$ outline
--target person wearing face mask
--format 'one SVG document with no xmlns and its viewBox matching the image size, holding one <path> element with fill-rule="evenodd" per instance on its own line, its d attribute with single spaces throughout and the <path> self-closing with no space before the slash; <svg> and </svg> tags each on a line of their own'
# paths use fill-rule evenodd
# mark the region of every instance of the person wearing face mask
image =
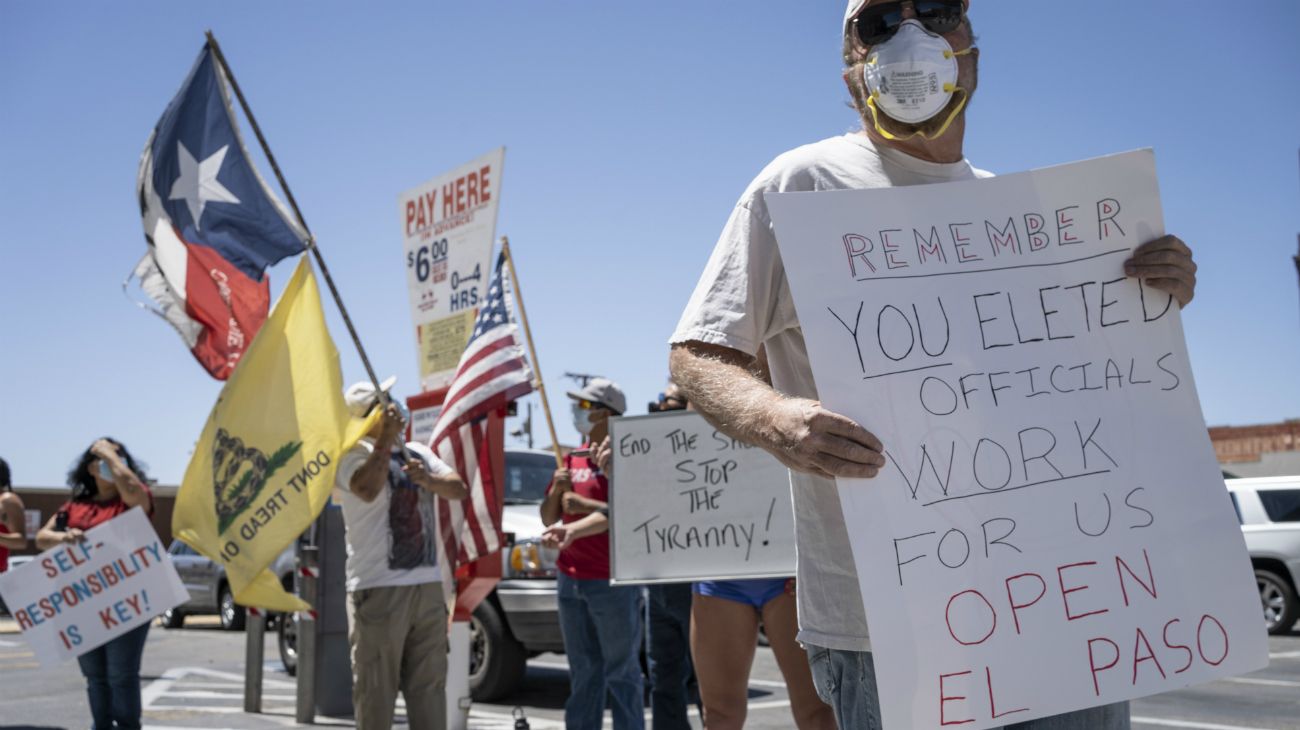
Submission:
<svg viewBox="0 0 1300 730">
<path fill-rule="evenodd" d="M 557 559 L 557 592 L 561 628 L 570 671 L 570 693 L 565 705 L 565 724 L 571 730 L 596 730 L 601 727 L 607 692 L 611 698 L 615 730 L 638 730 L 644 727 L 643 681 L 638 657 L 641 640 L 640 587 L 610 586 L 609 537 L 603 532 L 569 540 Z M 593 378 L 579 391 L 569 392 L 575 428 L 585 440 L 578 449 L 565 456 L 563 468 L 557 469 L 540 509 L 543 524 L 572 523 L 607 510 L 611 480 L 608 417 L 624 414 L 627 400 L 619 386 L 606 378 Z"/>
<path fill-rule="evenodd" d="M 735 207 L 671 339 L 671 376 L 699 412 L 722 432 L 767 450 L 790 468 L 796 527 L 799 641 L 804 644 L 820 697 L 831 706 L 841 729 L 881 726 L 866 617 L 834 477 L 872 478 L 884 464 L 883 443 L 862 424 L 821 407 L 764 197 L 765 192 L 865 189 L 959 181 L 989 176 L 963 157 L 965 121 L 978 86 L 978 55 L 966 0 L 849 0 L 842 24 L 844 78 L 863 130 L 796 148 L 776 158 L 751 183 Z M 1192 300 L 1196 278 L 1190 249 L 1175 236 L 1165 236 L 1139 245 L 1124 265 L 1126 274 L 1173 295 L 1182 306 Z M 1012 725 L 1019 730 L 1111 730 L 1130 726 L 1126 703 Z"/>
<path fill-rule="evenodd" d="M 353 675 L 353 706 L 358 730 L 391 729 L 398 690 L 404 696 L 408 725 L 414 730 L 429 730 L 446 727 L 445 686 L 447 670 L 447 614 L 438 562 L 439 539 L 434 496 L 460 501 L 469 494 L 460 476 L 421 443 L 402 443 L 408 412 L 398 400 L 380 397 L 371 381 L 352 384 L 344 393 L 345 402 L 353 418 L 364 418 L 374 407 L 385 410 L 368 435 L 340 459 L 333 495 L 341 507 L 345 525 L 347 610 Z M 396 379 L 391 377 L 380 385 L 385 395 Z"/>
<path fill-rule="evenodd" d="M 86 531 L 138 506 L 150 517 L 153 513 L 153 499 L 141 467 L 126 448 L 114 439 L 106 437 L 97 440 L 81 454 L 68 474 L 67 482 L 72 491 L 71 499 L 63 505 L 36 535 L 38 549 L 47 550 L 63 543 L 78 543 L 84 540 Z M 142 703 L 140 681 L 140 666 L 149 627 L 148 622 L 78 657 L 78 663 L 86 681 L 93 728 L 97 730 L 128 730 L 141 728 Z"/>
</svg>

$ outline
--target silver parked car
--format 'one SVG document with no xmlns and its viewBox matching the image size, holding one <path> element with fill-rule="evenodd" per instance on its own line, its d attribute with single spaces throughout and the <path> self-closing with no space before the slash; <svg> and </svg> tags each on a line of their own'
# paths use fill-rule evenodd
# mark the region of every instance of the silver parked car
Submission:
<svg viewBox="0 0 1300 730">
<path fill-rule="evenodd" d="M 1227 487 L 1241 524 L 1246 544 L 1255 572 L 1267 630 L 1271 635 L 1289 631 L 1300 617 L 1300 601 L 1297 597 L 1297 588 L 1300 584 L 1300 477 L 1270 477 L 1226 480 Z"/>
<path fill-rule="evenodd" d="M 189 600 L 185 603 L 167 611 L 160 617 L 165 628 L 181 628 L 187 615 L 218 614 L 223 628 L 230 630 L 243 630 L 246 616 L 245 608 L 236 604 L 223 567 L 195 550 L 177 538 L 170 545 L 168 551 L 181 580 L 189 594 Z M 290 545 L 270 566 L 271 571 L 279 578 L 288 591 L 293 592 L 293 574 L 295 563 L 294 547 Z"/>
</svg>

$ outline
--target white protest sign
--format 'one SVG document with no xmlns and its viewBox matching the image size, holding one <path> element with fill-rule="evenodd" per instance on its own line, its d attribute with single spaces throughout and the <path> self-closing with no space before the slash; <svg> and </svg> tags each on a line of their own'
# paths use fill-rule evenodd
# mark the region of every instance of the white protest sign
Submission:
<svg viewBox="0 0 1300 730">
<path fill-rule="evenodd" d="M 448 385 L 469 338 L 479 302 L 486 299 L 486 288 L 491 277 L 491 256 L 500 194 L 504 147 L 494 151 L 399 195 L 399 215 L 403 230 L 404 250 L 413 321 L 416 331 L 422 390 L 436 389 Z"/>
<path fill-rule="evenodd" d="M 610 421 L 614 463 L 611 491 L 611 576 L 614 583 L 682 582 L 709 579 L 735 579 L 790 576 L 795 572 L 793 521 L 788 469 L 767 452 L 720 433 L 694 412 L 683 411 L 645 416 L 615 418 Z"/>
<path fill-rule="evenodd" d="M 83 542 L 61 545 L 46 551 L 18 569 L 0 575 L 0 592 L 25 638 L 42 664 L 49 666 L 80 655 L 142 625 L 163 612 L 188 600 L 188 595 L 165 549 L 142 509 L 137 507 L 87 531 Z"/>
<path fill-rule="evenodd" d="M 888 463 L 875 480 L 839 479 L 839 490 L 868 617 L 886 728 L 994 727 L 1161 692 L 1263 667 L 1268 649 L 1252 572 L 1200 411 L 1176 303 L 1167 295 L 1124 275 L 1123 264 L 1135 246 L 1164 234 L 1153 156 L 1148 150 L 986 180 L 860 191 L 779 194 L 766 196 L 822 403 L 864 425 L 884 442 Z"/>
</svg>

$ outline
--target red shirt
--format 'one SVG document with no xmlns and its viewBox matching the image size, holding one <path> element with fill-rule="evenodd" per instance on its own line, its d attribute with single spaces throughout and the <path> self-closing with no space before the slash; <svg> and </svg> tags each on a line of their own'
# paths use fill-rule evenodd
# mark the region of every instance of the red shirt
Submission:
<svg viewBox="0 0 1300 730">
<path fill-rule="evenodd" d="M 608 580 L 610 576 L 610 561 L 608 532 L 577 539 L 566 549 L 562 551 L 557 561 L 557 569 L 574 578 Z M 565 467 L 570 471 L 574 492 L 581 496 L 608 503 L 609 498 L 609 485 L 606 477 L 589 457 L 570 455 L 565 456 Z M 561 520 L 565 523 L 570 523 L 586 516 L 564 514 Z M 553 482 L 547 488 L 548 494 L 554 486 Z"/>
<path fill-rule="evenodd" d="M 94 499 L 74 500 L 65 503 L 58 511 L 68 513 L 67 527 L 86 530 L 103 523 L 131 509 L 120 497 L 116 495 L 113 499 L 101 502 Z M 144 506 L 146 514 L 151 517 L 153 513 L 153 504 L 152 495 L 147 486 L 140 485 L 148 498 Z"/>
<path fill-rule="evenodd" d="M 5 573 L 8 569 L 8 563 L 9 549 L 1 544 L 0 547 L 0 573 Z M 8 528 L 4 523 L 0 522 L 0 534 L 8 534 Z"/>
</svg>

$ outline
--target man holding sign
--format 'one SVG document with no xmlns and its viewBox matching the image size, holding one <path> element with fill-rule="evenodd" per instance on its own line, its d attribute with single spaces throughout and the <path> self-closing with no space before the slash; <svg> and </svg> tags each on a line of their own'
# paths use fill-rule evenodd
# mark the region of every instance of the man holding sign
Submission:
<svg viewBox="0 0 1300 730">
<path fill-rule="evenodd" d="M 850 0 L 843 23 L 845 79 L 865 130 L 801 147 L 779 157 L 755 179 L 737 203 L 672 340 L 671 374 L 697 409 L 720 430 L 766 449 L 791 468 L 796 521 L 799 637 L 808 651 L 819 693 L 834 709 L 840 728 L 880 728 L 880 702 L 858 575 L 834 478 L 873 478 L 886 466 L 885 444 L 856 421 L 822 406 L 812 376 L 812 369 L 764 193 L 889 188 L 991 177 L 963 158 L 964 112 L 976 87 L 978 54 L 965 0 Z M 1174 236 L 1161 236 L 1136 247 L 1123 272 L 1173 296 L 1181 307 L 1192 299 L 1196 276 L 1189 249 Z M 1121 703 L 1018 724 L 1016 728 L 1128 728 L 1128 707 Z M 863 241 L 844 241 L 848 256 L 864 253 Z M 957 693 L 941 690 L 941 702 Z"/>
</svg>

